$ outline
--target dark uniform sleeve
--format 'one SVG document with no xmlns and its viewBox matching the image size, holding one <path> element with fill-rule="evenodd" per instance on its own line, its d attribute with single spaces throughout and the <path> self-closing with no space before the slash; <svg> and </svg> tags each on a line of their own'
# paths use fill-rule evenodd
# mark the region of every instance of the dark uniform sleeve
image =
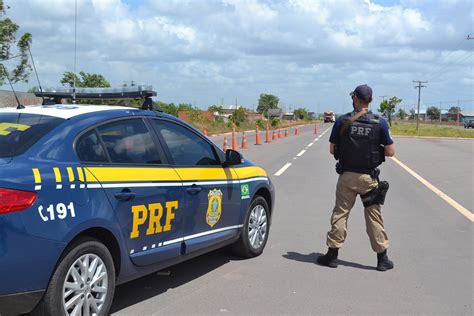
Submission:
<svg viewBox="0 0 474 316">
<path fill-rule="evenodd" d="M 342 124 L 342 119 L 341 117 L 337 119 L 332 129 L 331 134 L 329 140 L 329 142 L 335 144 L 339 143 L 340 137 L 340 131 Z"/>
<path fill-rule="evenodd" d="M 390 132 L 388 124 L 386 120 L 382 118 L 380 118 L 381 134 L 381 143 L 384 145 L 390 145 L 394 143 L 392 138 Z"/>
</svg>

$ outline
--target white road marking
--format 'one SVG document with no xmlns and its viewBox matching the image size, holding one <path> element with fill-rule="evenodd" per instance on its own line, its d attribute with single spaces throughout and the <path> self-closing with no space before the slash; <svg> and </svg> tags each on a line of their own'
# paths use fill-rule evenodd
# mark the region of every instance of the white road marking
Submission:
<svg viewBox="0 0 474 316">
<path fill-rule="evenodd" d="M 300 151 L 297 155 L 297 157 L 299 157 L 303 155 L 306 151 L 307 150 L 304 150 Z"/>
<path fill-rule="evenodd" d="M 460 204 L 451 198 L 419 175 L 403 163 L 394 157 L 391 159 L 404 169 L 428 188 L 458 211 L 472 222 L 474 222 L 474 214 L 465 208 Z"/>
<path fill-rule="evenodd" d="M 286 163 L 283 167 L 274 174 L 274 176 L 281 176 L 291 165 L 291 163 Z"/>
<path fill-rule="evenodd" d="M 313 145 L 313 141 L 311 144 L 310 142 L 307 146 L 307 147 L 311 147 Z"/>
</svg>

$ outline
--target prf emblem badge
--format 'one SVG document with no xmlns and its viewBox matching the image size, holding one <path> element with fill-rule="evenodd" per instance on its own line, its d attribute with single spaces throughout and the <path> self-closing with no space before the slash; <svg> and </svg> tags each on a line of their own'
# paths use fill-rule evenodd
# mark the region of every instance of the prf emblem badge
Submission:
<svg viewBox="0 0 474 316">
<path fill-rule="evenodd" d="M 213 227 L 219 220 L 221 216 L 222 210 L 222 198 L 223 194 L 221 190 L 215 189 L 208 192 L 208 207 L 206 215 L 206 221 L 209 226 Z"/>
</svg>

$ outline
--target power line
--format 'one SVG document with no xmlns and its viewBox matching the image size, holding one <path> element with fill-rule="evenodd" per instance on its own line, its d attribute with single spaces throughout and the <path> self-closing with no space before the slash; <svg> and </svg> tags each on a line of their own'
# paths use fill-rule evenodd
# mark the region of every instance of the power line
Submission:
<svg viewBox="0 0 474 316">
<path fill-rule="evenodd" d="M 421 88 L 427 86 L 423 86 L 420 84 L 424 83 L 428 83 L 428 81 L 413 80 L 413 82 L 419 84 L 414 88 L 418 88 L 418 103 L 417 110 L 418 108 L 417 115 L 417 124 L 416 128 L 418 132 L 419 122 L 419 118 L 420 100 Z"/>
<path fill-rule="evenodd" d="M 433 69 L 430 71 L 426 72 L 421 75 L 423 77 L 429 77 L 433 75 L 435 73 L 439 72 L 440 69 L 445 67 L 447 62 L 449 62 L 448 59 L 449 56 L 458 50 L 458 49 L 465 41 L 473 38 L 468 35 L 467 38 L 463 38 L 458 42 L 453 50 L 449 51 L 449 53 L 444 57 L 445 61 L 440 63 L 437 68 Z"/>
</svg>

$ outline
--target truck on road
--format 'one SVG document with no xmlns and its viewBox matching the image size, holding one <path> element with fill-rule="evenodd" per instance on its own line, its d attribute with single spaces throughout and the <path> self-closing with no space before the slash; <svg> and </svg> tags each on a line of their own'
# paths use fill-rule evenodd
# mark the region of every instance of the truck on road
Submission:
<svg viewBox="0 0 474 316">
<path fill-rule="evenodd" d="M 332 111 L 326 111 L 328 112 L 324 112 L 324 123 L 329 122 L 333 123 L 334 121 L 335 123 L 335 113 Z"/>
</svg>

